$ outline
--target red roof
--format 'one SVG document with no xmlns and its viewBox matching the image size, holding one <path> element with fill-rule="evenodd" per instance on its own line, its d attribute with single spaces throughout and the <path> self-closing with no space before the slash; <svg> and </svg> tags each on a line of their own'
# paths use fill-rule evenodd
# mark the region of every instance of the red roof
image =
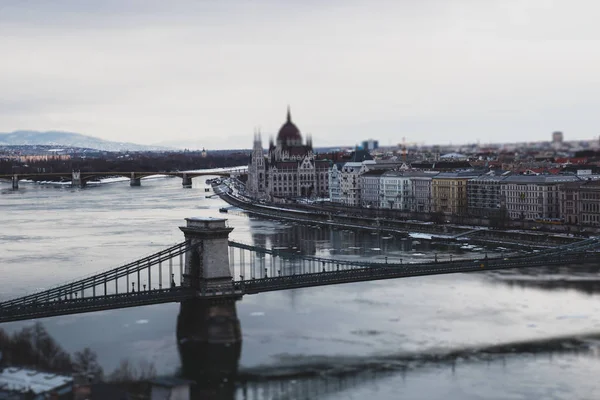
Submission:
<svg viewBox="0 0 600 400">
<path fill-rule="evenodd" d="M 587 157 L 575 157 L 571 158 L 563 157 L 564 158 L 559 158 L 555 159 L 556 164 L 557 163 L 564 164 L 585 164 L 589 161 Z"/>
</svg>

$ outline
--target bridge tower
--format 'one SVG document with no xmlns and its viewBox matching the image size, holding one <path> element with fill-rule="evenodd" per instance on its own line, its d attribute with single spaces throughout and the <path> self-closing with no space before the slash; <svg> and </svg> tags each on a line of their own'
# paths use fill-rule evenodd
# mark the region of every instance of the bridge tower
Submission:
<svg viewBox="0 0 600 400">
<path fill-rule="evenodd" d="M 18 174 L 17 176 L 16 174 L 12 176 L 12 189 L 14 190 L 18 190 L 19 187 L 18 182 L 19 181 Z"/>
<path fill-rule="evenodd" d="M 187 175 L 186 173 L 183 173 L 182 178 L 182 184 L 183 188 L 192 188 L 192 177 Z"/>
<path fill-rule="evenodd" d="M 202 298 L 194 298 L 181 302 L 177 323 L 177 341 L 184 374 L 192 379 L 210 375 L 217 377 L 227 376 L 236 373 L 241 351 L 241 329 L 235 305 L 237 298 L 233 296 L 226 299 L 221 299 L 218 303 L 213 300 Z M 228 245 L 228 235 L 233 229 L 226 226 L 226 219 L 218 218 L 186 218 L 187 225 L 179 228 L 184 232 L 186 240 L 191 242 L 193 248 L 186 253 L 183 281 L 182 285 L 195 288 L 199 291 L 233 291 L 232 273 L 229 266 Z"/>
<path fill-rule="evenodd" d="M 136 177 L 135 173 L 133 172 L 131 173 L 130 182 L 130 186 L 132 187 L 136 187 L 141 186 L 141 177 Z"/>
<path fill-rule="evenodd" d="M 72 179 L 71 186 L 74 187 L 82 188 L 85 187 L 86 182 L 82 179 L 80 171 L 72 171 Z"/>
</svg>

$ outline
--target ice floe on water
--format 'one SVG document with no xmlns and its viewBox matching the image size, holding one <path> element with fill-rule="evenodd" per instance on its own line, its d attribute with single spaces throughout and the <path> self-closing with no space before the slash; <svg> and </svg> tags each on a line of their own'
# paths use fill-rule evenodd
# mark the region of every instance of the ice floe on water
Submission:
<svg viewBox="0 0 600 400">
<path fill-rule="evenodd" d="M 131 178 L 123 177 L 107 177 L 109 178 L 104 178 L 87 182 L 87 184 L 97 185 L 102 184 L 112 183 L 129 181 L 130 179 Z"/>
<path fill-rule="evenodd" d="M 59 186 L 70 186 L 72 182 L 68 181 L 61 182 L 53 181 L 35 181 L 28 179 L 19 179 L 19 184 L 23 183 L 28 184 L 52 185 Z"/>
<path fill-rule="evenodd" d="M 202 172 L 208 173 L 213 172 L 219 172 L 235 170 L 246 170 L 248 169 L 248 165 L 245 165 L 241 166 L 227 167 L 208 169 L 200 169 L 192 170 L 180 171 L 183 172 L 191 173 Z"/>
<path fill-rule="evenodd" d="M 433 235 L 429 234 L 414 232 L 412 232 L 408 234 L 410 237 L 415 238 L 431 240 Z"/>
</svg>

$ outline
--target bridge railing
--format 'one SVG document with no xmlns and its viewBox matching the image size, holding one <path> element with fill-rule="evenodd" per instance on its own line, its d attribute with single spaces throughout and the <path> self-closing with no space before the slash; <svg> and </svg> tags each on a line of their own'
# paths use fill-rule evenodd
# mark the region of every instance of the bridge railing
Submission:
<svg viewBox="0 0 600 400">
<path fill-rule="evenodd" d="M 1 309 L 0 316 L 0 323 L 3 322 L 13 321 L 58 315 L 62 315 L 95 311 L 117 308 L 121 308 L 130 307 L 160 303 L 167 301 L 179 301 L 194 297 L 195 293 L 192 289 L 181 287 L 172 288 L 147 291 L 112 294 L 98 297 L 89 297 L 70 299 L 33 302 L 13 306 L 13 307 Z"/>
<path fill-rule="evenodd" d="M 235 282 L 234 287 L 245 294 L 254 294 L 269 291 L 347 283 L 367 281 L 431 275 L 519 268 L 536 268 L 554 265 L 559 265 L 585 263 L 596 263 L 600 261 L 600 252 L 585 252 L 583 253 L 568 253 L 556 258 L 552 256 L 542 259 L 494 260 L 485 260 L 480 263 L 468 263 L 457 261 L 442 263 L 431 263 L 419 265 L 388 265 L 377 268 L 368 267 L 325 271 L 318 271 L 311 273 L 280 276 L 272 276 Z"/>
<path fill-rule="evenodd" d="M 115 283 L 115 288 L 118 293 L 118 279 L 126 277 L 128 281 L 130 275 L 135 274 L 139 277 L 139 273 L 144 270 L 148 269 L 148 285 L 150 290 L 151 276 L 150 268 L 158 264 L 159 266 L 164 262 L 170 262 L 169 267 L 172 272 L 172 260 L 177 257 L 180 257 L 180 271 L 183 263 L 182 257 L 191 247 L 190 242 L 184 241 L 161 251 L 121 266 L 67 283 L 59 285 L 49 289 L 15 299 L 0 303 L 0 309 L 4 309 L 16 306 L 21 306 L 30 303 L 36 303 L 42 300 L 49 301 L 62 297 L 72 297 L 78 293 L 83 293 L 87 289 L 92 289 L 94 297 L 96 294 L 96 287 L 101 286 L 104 288 L 104 295 L 107 295 L 107 288 L 108 284 Z M 140 282 L 138 278 L 138 292 L 140 288 Z M 129 280 L 126 287 L 126 291 L 130 290 L 128 289 Z"/>
<path fill-rule="evenodd" d="M 389 264 L 395 264 L 386 260 L 376 261 L 355 261 L 343 259 L 337 259 L 307 255 L 301 255 L 284 250 L 276 249 L 269 249 L 240 242 L 229 240 L 229 247 L 247 250 L 253 252 L 291 259 L 301 259 L 322 262 L 340 262 L 348 265 L 367 266 L 379 266 Z M 549 255 L 556 254 L 566 253 L 591 249 L 599 246 L 600 244 L 596 238 L 592 238 L 583 241 L 538 252 L 533 252 L 517 256 L 517 258 L 526 258 L 545 257 Z M 506 258 L 506 254 L 489 257 L 484 257 L 489 260 L 502 260 Z M 476 257 L 472 258 L 458 258 L 453 261 L 459 262 L 462 260 L 473 260 L 483 258 L 480 254 Z M 441 260 L 437 263 L 446 262 L 453 262 L 450 260 Z M 421 264 L 419 263 L 412 263 L 413 266 Z"/>
<path fill-rule="evenodd" d="M 252 252 L 254 258 L 257 254 L 270 255 L 271 261 L 275 260 L 279 265 L 271 265 L 270 274 L 272 278 L 276 276 L 338 271 L 343 269 L 385 268 L 408 269 L 414 270 L 436 266 L 459 266 L 472 261 L 485 262 L 489 265 L 501 264 L 507 266 L 524 262 L 534 265 L 546 263 L 553 258 L 557 260 L 585 260 L 598 255 L 588 252 L 600 245 L 597 237 L 540 252 L 507 258 L 502 256 L 471 259 L 440 260 L 435 262 L 411 263 L 380 261 L 359 261 L 302 255 L 278 249 L 268 249 L 229 240 L 230 250 L 239 249 Z M 118 280 L 126 278 L 127 282 L 125 292 L 129 292 L 129 278 L 137 275 L 138 293 L 140 289 L 140 272 L 144 270 L 148 272 L 148 290 L 151 290 L 151 267 L 158 264 L 161 271 L 163 262 L 169 262 L 169 272 L 172 276 L 172 259 L 179 257 L 181 271 L 183 263 L 183 256 L 191 247 L 190 243 L 182 242 L 171 247 L 125 265 L 42 291 L 15 299 L 0 303 L 0 309 L 5 310 L 14 307 L 53 301 L 60 298 L 76 298 L 79 292 L 83 298 L 86 290 L 92 289 L 92 297 L 96 297 L 96 287 L 104 288 L 104 296 L 108 295 L 107 285 L 114 282 L 116 295 L 119 291 Z M 263 264 L 251 274 L 241 273 L 242 280 L 251 275 L 253 279 L 267 277 L 265 265 Z M 294 259 L 303 263 L 299 269 L 293 264 Z M 162 289 L 162 272 L 159 271 L 159 289 Z M 234 261 L 231 254 L 230 261 Z M 183 272 L 180 276 L 182 282 Z"/>
<path fill-rule="evenodd" d="M 381 259 L 377 261 L 355 260 L 304 255 L 280 249 L 269 249 L 234 241 L 229 241 L 230 251 L 230 265 L 232 274 L 237 282 L 266 278 L 340 271 L 345 270 L 371 268 L 390 268 L 417 270 L 425 268 L 452 268 L 471 264 L 477 265 L 498 263 L 509 266 L 515 263 L 522 265 L 538 265 L 552 259 L 560 260 L 577 259 L 576 255 L 591 251 L 600 244 L 595 238 L 540 252 L 533 252 L 526 254 L 509 256 L 505 254 L 489 257 L 480 253 L 476 258 L 451 258 L 428 260 L 420 262 L 405 262 L 399 257 Z M 235 250 L 239 248 L 239 255 Z"/>
</svg>

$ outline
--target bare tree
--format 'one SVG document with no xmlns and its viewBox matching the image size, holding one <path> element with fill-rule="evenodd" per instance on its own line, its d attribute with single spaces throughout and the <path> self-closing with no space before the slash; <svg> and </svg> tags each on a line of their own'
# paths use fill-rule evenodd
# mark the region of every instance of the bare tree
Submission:
<svg viewBox="0 0 600 400">
<path fill-rule="evenodd" d="M 128 382 L 148 380 L 156 377 L 157 373 L 154 363 L 146 360 L 141 360 L 135 365 L 128 359 L 121 359 L 119 366 L 109 375 L 109 380 L 113 382 Z"/>
<path fill-rule="evenodd" d="M 97 382 L 103 380 L 103 369 L 99 364 L 97 360 L 97 354 L 89 348 L 87 347 L 80 351 L 76 352 L 74 355 L 73 365 L 75 373 L 85 377 L 87 380 L 91 379 L 92 382 Z"/>
<path fill-rule="evenodd" d="M 147 380 L 152 379 L 156 377 L 157 373 L 155 365 L 151 362 L 146 360 L 143 360 L 138 363 L 138 380 Z"/>
<path fill-rule="evenodd" d="M 122 359 L 119 364 L 119 365 L 110 375 L 109 380 L 113 382 L 128 382 L 135 381 L 137 376 L 137 372 L 135 368 L 128 359 Z"/>
<path fill-rule="evenodd" d="M 72 371 L 72 363 L 70 357 L 47 332 L 41 323 L 38 322 L 32 326 L 23 328 L 22 330 L 13 334 L 10 341 L 10 346 L 8 350 L 10 362 L 16 365 L 30 366 L 49 371 L 66 373 Z"/>
</svg>

